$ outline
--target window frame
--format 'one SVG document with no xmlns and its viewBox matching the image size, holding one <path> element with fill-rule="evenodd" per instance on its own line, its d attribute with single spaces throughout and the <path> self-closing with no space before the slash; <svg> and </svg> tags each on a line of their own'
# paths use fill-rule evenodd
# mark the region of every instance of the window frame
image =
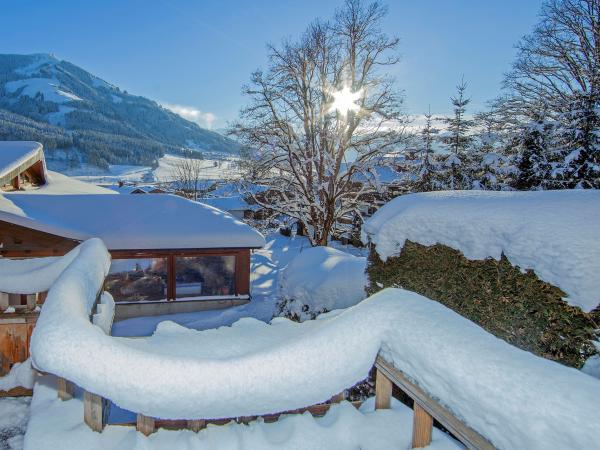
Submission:
<svg viewBox="0 0 600 450">
<path fill-rule="evenodd" d="M 168 250 L 111 250 L 110 252 L 113 259 L 167 258 L 167 291 L 166 302 L 210 299 L 216 296 L 202 296 L 186 297 L 177 299 L 176 294 L 176 257 L 226 256 L 235 256 L 234 273 L 234 293 L 223 298 L 233 298 L 241 296 L 250 296 L 250 248 L 235 248 L 225 249 L 200 249 L 180 250 L 176 249 Z M 126 301 L 117 301 L 117 303 L 135 303 Z M 150 302 L 161 302 L 156 300 Z"/>
</svg>

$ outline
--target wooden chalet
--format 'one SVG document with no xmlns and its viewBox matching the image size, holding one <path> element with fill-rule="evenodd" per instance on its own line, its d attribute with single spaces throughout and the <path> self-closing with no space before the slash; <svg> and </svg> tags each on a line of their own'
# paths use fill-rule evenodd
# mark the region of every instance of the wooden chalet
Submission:
<svg viewBox="0 0 600 450">
<path fill-rule="evenodd" d="M 247 302 L 250 298 L 250 250 L 264 246 L 264 238 L 256 231 L 222 211 L 173 195 L 103 195 L 91 194 L 57 195 L 6 193 L 1 196 L 0 211 L 0 255 L 7 257 L 31 257 L 63 255 L 84 240 L 93 237 L 99 237 L 104 241 L 113 258 L 106 288 L 118 302 L 117 319 L 141 315 L 155 315 L 231 306 Z"/>
<path fill-rule="evenodd" d="M 10 182 L 0 192 L 0 257 L 20 258 L 63 255 L 84 240 L 94 237 L 101 238 L 111 253 L 112 261 L 105 288 L 117 303 L 115 320 L 147 315 L 158 315 L 224 308 L 250 302 L 250 252 L 265 245 L 261 234 L 223 211 L 174 195 L 121 195 L 109 190 L 86 184 L 46 170 L 41 144 L 0 143 L 0 156 L 5 151 L 3 179 Z M 36 296 L 0 295 L 0 323 L 22 324 L 26 334 L 18 348 L 24 347 L 35 321 L 33 309 L 45 299 L 43 293 Z M 16 191 L 14 177 L 30 182 L 34 180 L 41 185 Z M 12 362 L 23 360 L 24 356 L 12 349 Z M 18 157 L 13 163 L 6 163 L 8 154 Z"/>
</svg>

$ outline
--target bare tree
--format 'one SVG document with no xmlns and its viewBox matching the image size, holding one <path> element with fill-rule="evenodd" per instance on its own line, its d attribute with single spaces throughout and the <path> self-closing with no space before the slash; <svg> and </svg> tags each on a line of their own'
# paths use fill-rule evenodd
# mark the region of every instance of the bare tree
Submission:
<svg viewBox="0 0 600 450">
<path fill-rule="evenodd" d="M 194 200 L 198 200 L 198 193 L 200 189 L 203 171 L 205 170 L 202 159 L 195 158 L 190 155 L 178 159 L 173 166 L 171 172 L 172 182 L 176 183 L 178 187 Z"/>
<path fill-rule="evenodd" d="M 384 73 L 384 68 L 399 62 L 394 53 L 399 39 L 387 37 L 379 28 L 387 9 L 377 2 L 365 6 L 360 0 L 348 0 L 330 22 L 318 20 L 311 24 L 298 41 L 284 41 L 279 47 L 269 46 L 269 68 L 265 71 L 256 71 L 243 91 L 252 101 L 242 110 L 240 119 L 230 130 L 251 150 L 247 169 L 252 181 L 268 184 L 271 188 L 269 195 L 255 196 L 255 201 L 264 207 L 296 219 L 309 231 L 312 245 L 326 245 L 333 226 L 338 220 L 358 215 L 361 201 L 376 189 L 369 181 L 372 167 L 382 163 L 386 154 L 393 151 L 402 138 L 401 94 L 395 89 L 393 79 Z"/>
<path fill-rule="evenodd" d="M 505 83 L 511 94 L 505 104 L 532 122 L 538 117 L 547 113 L 555 123 L 556 160 L 552 162 L 556 187 L 600 187 L 600 0 L 547 0 L 542 7 L 541 20 L 532 33 L 524 38 L 518 45 L 519 53 L 512 70 L 507 76 Z"/>
</svg>

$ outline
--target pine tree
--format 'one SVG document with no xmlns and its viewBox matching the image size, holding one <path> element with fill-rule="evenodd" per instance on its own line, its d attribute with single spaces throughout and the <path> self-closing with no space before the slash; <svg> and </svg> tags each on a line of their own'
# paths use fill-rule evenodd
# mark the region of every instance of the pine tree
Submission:
<svg viewBox="0 0 600 450">
<path fill-rule="evenodd" d="M 433 116 L 430 109 L 429 109 L 428 113 L 424 115 L 425 119 L 425 124 L 420 134 L 419 151 L 420 149 L 420 164 L 417 166 L 417 170 L 414 190 L 419 191 L 427 191 L 434 190 L 435 186 L 434 178 L 435 164 L 433 146 L 436 136 L 439 131 L 437 128 L 433 127 Z"/>
<path fill-rule="evenodd" d="M 457 95 L 450 98 L 453 106 L 453 116 L 441 120 L 447 125 L 447 132 L 441 140 L 447 147 L 451 154 L 446 158 L 441 175 L 448 189 L 467 189 L 471 187 L 470 178 L 468 172 L 468 168 L 469 158 L 468 151 L 472 141 L 472 137 L 469 132 L 473 126 L 473 121 L 466 118 L 466 108 L 470 101 L 465 95 L 467 85 L 463 78 L 457 86 Z"/>
<path fill-rule="evenodd" d="M 561 157 L 556 172 L 557 181 L 563 188 L 600 188 L 600 118 L 598 114 L 600 105 L 595 105 L 593 100 L 587 95 L 582 94 L 573 97 L 568 109 L 561 117 L 562 128 L 557 139 L 561 147 L 559 151 Z"/>
<path fill-rule="evenodd" d="M 517 172 L 513 185 L 516 190 L 522 190 L 543 189 L 549 187 L 548 181 L 550 178 L 550 164 L 549 160 L 550 154 L 546 137 L 552 135 L 552 125 L 545 122 L 541 118 L 536 121 L 523 126 L 522 132 L 517 138 L 516 147 L 516 155 L 515 160 Z"/>
</svg>

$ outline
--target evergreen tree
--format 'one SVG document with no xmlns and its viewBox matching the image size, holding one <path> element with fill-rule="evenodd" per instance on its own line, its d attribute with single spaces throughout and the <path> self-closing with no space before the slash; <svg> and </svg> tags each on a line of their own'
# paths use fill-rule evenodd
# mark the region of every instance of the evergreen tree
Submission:
<svg viewBox="0 0 600 450">
<path fill-rule="evenodd" d="M 515 160 L 517 172 L 513 185 L 516 190 L 527 190 L 547 188 L 550 175 L 549 149 L 546 137 L 552 135 L 552 125 L 544 122 L 541 118 L 538 120 L 528 124 L 523 127 L 522 132 L 518 137 L 515 147 L 517 151 Z"/>
<path fill-rule="evenodd" d="M 557 137 L 560 147 L 558 152 L 561 157 L 555 172 L 558 184 L 565 188 L 600 188 L 600 118 L 598 114 L 600 105 L 595 105 L 589 95 L 582 94 L 574 96 L 567 111 L 561 117 L 561 129 Z"/>
<path fill-rule="evenodd" d="M 467 85 L 463 78 L 457 86 L 457 95 L 450 98 L 453 106 L 453 116 L 441 119 L 447 126 L 447 133 L 443 136 L 442 141 L 447 147 L 451 154 L 446 159 L 443 165 L 443 169 L 441 175 L 442 181 L 448 189 L 467 189 L 471 187 L 469 172 L 468 168 L 469 158 L 468 151 L 472 141 L 472 137 L 469 132 L 473 126 L 473 121 L 466 118 L 466 108 L 470 101 L 465 95 Z"/>
<path fill-rule="evenodd" d="M 435 186 L 434 177 L 434 172 L 436 168 L 433 149 L 433 144 L 439 130 L 433 126 L 433 116 L 430 109 L 428 113 L 424 115 L 425 119 L 425 125 L 421 131 L 419 143 L 420 163 L 417 167 L 414 190 L 419 191 L 427 191 L 434 190 Z"/>
</svg>

